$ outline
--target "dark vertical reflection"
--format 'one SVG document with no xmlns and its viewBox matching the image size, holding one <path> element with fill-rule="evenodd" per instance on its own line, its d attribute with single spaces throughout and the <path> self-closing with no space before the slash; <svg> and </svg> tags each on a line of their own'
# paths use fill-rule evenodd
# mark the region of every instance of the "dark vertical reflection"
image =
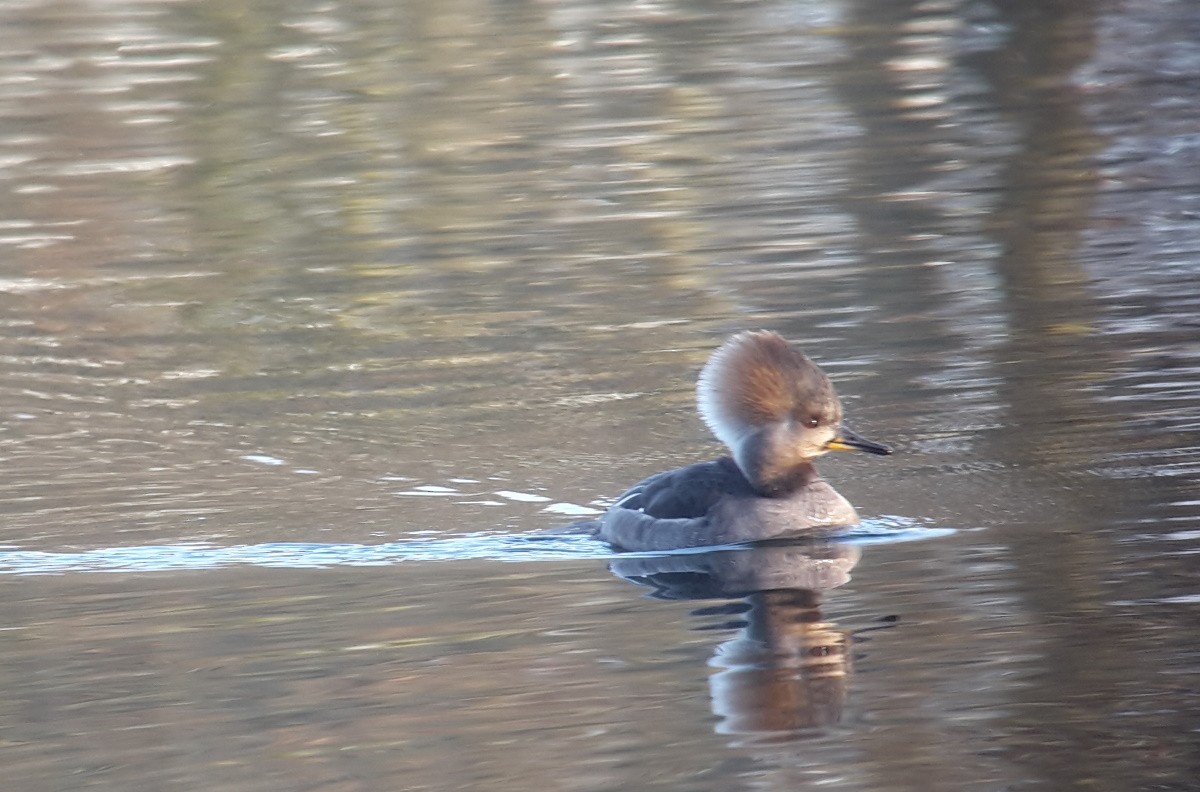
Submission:
<svg viewBox="0 0 1200 792">
<path fill-rule="evenodd" d="M 1001 112 L 1017 132 L 1017 150 L 1002 170 L 1001 197 L 990 231 L 1002 247 L 996 263 L 1011 333 L 996 358 L 1012 430 L 995 438 L 995 454 L 1019 467 L 1067 470 L 1073 453 L 1085 442 L 1095 456 L 1111 456 L 1121 450 L 1125 435 L 1118 417 L 1097 402 L 1093 385 L 1112 375 L 1111 343 L 1097 332 L 1098 308 L 1079 257 L 1082 235 L 1091 220 L 1097 185 L 1093 158 L 1101 143 L 1084 114 L 1070 75 L 1093 56 L 1098 2 L 1013 2 L 997 4 L 999 15 L 1012 31 L 1008 47 L 980 59 L 976 67 L 992 89 Z M 1119 483 L 1087 474 L 1045 478 L 1046 488 L 1054 491 L 1058 519 L 1050 524 L 1034 519 L 1016 524 L 1007 534 L 1026 596 L 1046 638 L 1044 668 L 1022 695 L 1030 708 L 1009 721 L 1014 731 L 1011 748 L 1056 789 L 1128 789 L 1137 785 L 1141 775 L 1128 752 L 1134 743 L 1145 741 L 1140 754 L 1147 765 L 1176 753 L 1151 736 L 1188 733 L 1190 719 L 1177 709 L 1151 725 L 1122 715 L 1132 704 L 1118 693 L 1133 674 L 1152 690 L 1158 664 L 1152 654 L 1131 668 L 1128 643 L 1111 641 L 1111 636 L 1145 631 L 1141 645 L 1154 643 L 1153 630 L 1113 606 L 1112 569 L 1121 566 L 1120 535 L 1098 525 L 1098 517 L 1137 507 L 1138 482 Z M 1066 764 L 1062 752 L 1093 757 L 1088 763 Z"/>
<path fill-rule="evenodd" d="M 872 364 L 877 377 L 864 383 L 864 393 L 891 399 L 879 411 L 897 421 L 889 434 L 905 445 L 905 433 L 925 437 L 923 452 L 966 442 L 978 427 L 995 421 L 994 394 L 981 383 L 980 367 L 986 350 L 1002 340 L 1005 329 L 994 291 L 994 242 L 985 235 L 985 219 L 992 210 L 1001 160 L 1012 149 L 1011 132 L 977 84 L 961 68 L 962 49 L 969 46 L 999 47 L 1000 41 L 972 42 L 969 24 L 957 3 L 900 2 L 896 3 L 847 2 L 844 44 L 847 56 L 830 75 L 839 100 L 851 113 L 862 133 L 846 163 L 845 185 L 832 196 L 856 220 L 855 253 L 862 264 L 857 287 L 869 308 L 860 324 L 849 330 L 865 348 L 880 349 Z M 930 457 L 928 476 L 939 476 L 938 463 L 953 463 Z M 953 493 L 946 493 L 947 512 L 954 513 Z"/>
<path fill-rule="evenodd" d="M 1043 670 L 1012 696 L 1022 704 L 1006 720 L 1003 756 L 1029 768 L 1038 782 L 1054 789 L 1124 789 L 1136 785 L 1137 766 L 1127 751 L 1148 733 L 1141 759 L 1150 764 L 1155 750 L 1170 758 L 1185 756 L 1182 737 L 1195 728 L 1184 708 L 1167 706 L 1161 718 L 1132 722 L 1121 714 L 1138 706 L 1112 693 L 1131 683 L 1143 689 L 1166 688 L 1153 658 L 1131 670 L 1128 644 L 1111 636 L 1144 633 L 1138 644 L 1153 645 L 1155 625 L 1135 621 L 1111 603 L 1120 595 L 1112 583 L 1113 570 L 1125 568 L 1112 515 L 1130 512 L 1153 497 L 1152 481 L 1113 482 L 1086 469 L 1087 461 L 1114 457 L 1130 440 L 1121 417 L 1098 400 L 1095 386 L 1111 376 L 1119 353 L 1099 329 L 1101 313 L 1080 258 L 1083 231 L 1090 228 L 1098 184 L 1094 157 L 1103 144 L 1083 111 L 1071 76 L 1093 57 L 1098 2 L 1003 2 L 977 5 L 953 15 L 941 3 L 851 4 L 849 29 L 867 34 L 846 36 L 852 64 L 839 74 L 839 93 L 864 129 L 864 146 L 842 200 L 860 224 L 871 281 L 863 290 L 889 308 L 889 349 L 910 349 L 909 366 L 931 351 L 933 370 L 963 356 L 994 384 L 992 429 L 970 433 L 1009 471 L 1009 490 L 995 493 L 995 540 L 1009 545 L 1026 614 L 1036 626 L 1013 651 L 1029 650 L 1038 634 Z M 956 296 L 946 275 L 973 270 L 994 281 L 994 291 L 950 322 L 945 307 Z M 963 392 L 914 391 L 913 404 L 932 413 L 945 408 Z M 981 122 L 964 134 L 953 130 L 970 118 Z M 1084 765 L 1067 757 L 1096 756 Z M 1165 775 L 1188 772 L 1177 765 Z"/>
</svg>

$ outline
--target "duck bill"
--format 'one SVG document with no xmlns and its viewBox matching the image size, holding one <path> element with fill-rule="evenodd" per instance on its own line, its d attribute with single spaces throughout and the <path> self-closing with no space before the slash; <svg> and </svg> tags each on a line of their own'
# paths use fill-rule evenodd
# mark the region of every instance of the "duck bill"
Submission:
<svg viewBox="0 0 1200 792">
<path fill-rule="evenodd" d="M 869 440 L 857 434 L 845 426 L 840 426 L 835 437 L 826 444 L 827 450 L 844 451 L 860 451 L 878 455 L 887 455 L 892 453 L 892 448 L 886 445 Z"/>
</svg>

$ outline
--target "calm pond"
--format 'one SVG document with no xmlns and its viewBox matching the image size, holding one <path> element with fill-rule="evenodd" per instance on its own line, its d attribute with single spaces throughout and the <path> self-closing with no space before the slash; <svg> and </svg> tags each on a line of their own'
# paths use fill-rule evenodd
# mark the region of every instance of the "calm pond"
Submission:
<svg viewBox="0 0 1200 792">
<path fill-rule="evenodd" d="M 712 790 L 1200 790 L 1200 198 L 1200 9 L 1190 0 L 596 2 L 112 0 L 100 3 L 0 0 L 0 682 L 0 766 L 5 791 Z M 619 555 L 589 538 L 538 535 L 599 508 L 645 475 L 722 453 L 694 412 L 695 373 L 726 335 L 759 326 L 782 332 L 820 363 L 839 387 L 850 426 L 897 449 L 894 456 L 828 455 L 820 469 L 865 519 L 846 541 L 699 553 Z"/>
</svg>

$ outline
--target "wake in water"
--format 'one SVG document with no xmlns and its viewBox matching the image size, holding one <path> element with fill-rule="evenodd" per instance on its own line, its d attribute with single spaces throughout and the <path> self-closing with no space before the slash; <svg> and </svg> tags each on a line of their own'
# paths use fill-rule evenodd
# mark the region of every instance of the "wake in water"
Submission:
<svg viewBox="0 0 1200 792">
<path fill-rule="evenodd" d="M 340 566 L 385 566 L 418 561 L 484 560 L 512 562 L 579 560 L 661 555 L 665 553 L 616 553 L 608 545 L 587 537 L 539 533 L 517 534 L 488 532 L 416 538 L 378 544 L 281 542 L 250 545 L 219 546 L 207 543 L 193 543 L 105 548 L 76 552 L 52 552 L 0 549 L 0 574 L 23 575 L 63 574 L 73 572 L 155 572 L 175 570 L 201 570 L 245 565 L 275 568 L 326 568 Z M 907 518 L 889 517 L 862 523 L 849 531 L 840 541 L 870 543 L 924 540 L 952 533 L 952 529 L 929 528 Z M 703 552 L 714 548 L 692 548 L 685 552 Z"/>
</svg>

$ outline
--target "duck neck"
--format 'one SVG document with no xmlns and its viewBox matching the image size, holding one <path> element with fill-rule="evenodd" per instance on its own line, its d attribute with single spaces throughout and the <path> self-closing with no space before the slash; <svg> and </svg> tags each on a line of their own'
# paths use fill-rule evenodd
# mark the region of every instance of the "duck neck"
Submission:
<svg viewBox="0 0 1200 792">
<path fill-rule="evenodd" d="M 790 453 L 784 448 L 776 447 L 771 438 L 762 434 L 756 434 L 743 439 L 734 453 L 736 463 L 756 491 L 765 497 L 786 497 L 820 479 L 819 474 L 809 459 Z"/>
<path fill-rule="evenodd" d="M 759 472 L 750 479 L 756 490 L 768 497 L 776 498 L 789 496 L 806 487 L 820 478 L 814 466 L 809 462 L 802 463 L 777 469 L 768 468 Z"/>
</svg>

